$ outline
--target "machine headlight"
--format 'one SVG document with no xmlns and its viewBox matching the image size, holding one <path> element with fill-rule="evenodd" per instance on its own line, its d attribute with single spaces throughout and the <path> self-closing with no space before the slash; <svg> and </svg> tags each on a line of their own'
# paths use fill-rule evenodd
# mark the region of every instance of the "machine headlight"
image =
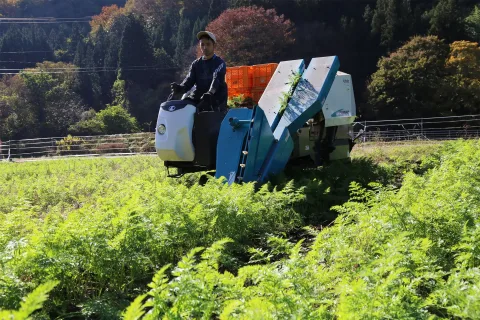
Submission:
<svg viewBox="0 0 480 320">
<path fill-rule="evenodd" d="M 157 132 L 161 135 L 165 134 L 166 132 L 166 126 L 164 124 L 160 124 L 157 129 Z"/>
</svg>

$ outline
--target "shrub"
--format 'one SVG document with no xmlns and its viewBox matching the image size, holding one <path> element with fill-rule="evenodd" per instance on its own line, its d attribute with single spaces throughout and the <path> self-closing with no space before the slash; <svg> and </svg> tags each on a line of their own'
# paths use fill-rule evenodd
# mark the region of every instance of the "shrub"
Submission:
<svg viewBox="0 0 480 320">
<path fill-rule="evenodd" d="M 128 113 L 129 112 L 120 106 L 108 106 L 107 108 L 95 114 L 94 118 L 81 121 L 70 127 L 69 132 L 79 135 L 88 135 L 111 134 L 131 133 L 139 131 L 137 120 Z"/>
<path fill-rule="evenodd" d="M 82 148 L 81 146 L 84 142 L 81 138 L 77 137 L 73 137 L 70 135 L 61 140 L 56 142 L 57 148 L 56 154 L 61 155 L 65 155 L 72 154 L 74 150 L 75 151 L 81 150 Z"/>
</svg>

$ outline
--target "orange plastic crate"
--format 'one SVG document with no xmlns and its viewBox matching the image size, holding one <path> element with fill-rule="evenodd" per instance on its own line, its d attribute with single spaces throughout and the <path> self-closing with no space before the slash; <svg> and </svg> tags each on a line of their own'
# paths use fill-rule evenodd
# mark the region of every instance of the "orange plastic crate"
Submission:
<svg viewBox="0 0 480 320">
<path fill-rule="evenodd" d="M 235 96 L 237 96 L 243 94 L 244 96 L 244 98 L 253 96 L 252 95 L 251 90 L 245 89 L 232 89 L 228 88 L 228 97 L 231 98 Z"/>
<path fill-rule="evenodd" d="M 251 73 L 249 71 L 250 67 L 246 66 L 241 66 L 237 67 L 228 67 L 226 73 L 226 81 L 229 91 L 239 91 L 250 90 L 252 83 Z"/>
<path fill-rule="evenodd" d="M 226 77 L 226 81 L 228 89 L 228 97 L 231 98 L 243 94 L 244 98 L 251 97 L 257 104 L 265 89 L 272 77 L 278 65 L 277 63 L 270 63 L 268 64 L 250 66 L 227 67 Z"/>
<path fill-rule="evenodd" d="M 265 90 L 266 89 L 262 88 L 258 89 L 253 89 L 251 92 L 251 96 L 254 102 L 257 103 L 258 103 Z"/>
<path fill-rule="evenodd" d="M 277 63 L 272 63 L 268 64 L 265 64 L 252 66 L 253 75 L 252 76 L 252 89 L 257 89 L 266 88 L 266 87 L 271 79 L 278 65 Z"/>
</svg>

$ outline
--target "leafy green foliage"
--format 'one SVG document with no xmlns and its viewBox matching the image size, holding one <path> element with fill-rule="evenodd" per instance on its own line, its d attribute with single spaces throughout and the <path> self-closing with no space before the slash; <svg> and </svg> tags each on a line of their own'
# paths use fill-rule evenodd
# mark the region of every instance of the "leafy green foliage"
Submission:
<svg viewBox="0 0 480 320">
<path fill-rule="evenodd" d="M 430 26 L 429 33 L 437 36 L 450 42 L 457 40 L 461 40 L 465 31 L 464 21 L 462 20 L 462 16 L 459 4 L 457 0 L 439 0 L 431 11 L 426 12 L 425 16 L 429 21 Z"/>
<path fill-rule="evenodd" d="M 124 133 L 129 133 L 133 132 L 138 131 L 138 127 L 136 119 L 129 115 L 129 113 L 123 108 L 119 106 L 108 106 L 107 108 L 99 112 L 97 116 L 99 120 L 104 124 L 105 133 L 109 134 Z"/>
<path fill-rule="evenodd" d="M 191 177 L 179 181 L 165 178 L 165 169 L 156 157 L 136 157 L 124 159 L 93 159 L 30 163 L 0 163 L 0 178 L 3 182 L 0 187 L 0 302 L 2 308 L 18 308 L 21 298 L 31 287 L 50 279 L 60 280 L 44 310 L 52 317 L 73 312 L 107 318 L 117 317 L 140 291 L 144 291 L 154 272 L 169 263 L 176 263 L 191 249 L 200 246 L 207 247 L 219 239 L 231 238 L 235 243 L 230 246 L 228 257 L 222 263 L 234 270 L 247 256 L 247 249 L 269 232 L 279 235 L 290 232 L 302 224 L 300 215 L 292 206 L 303 198 L 301 192 L 290 188 L 271 192 L 267 190 L 256 192 L 253 185 L 229 187 L 220 181 L 211 181 L 204 187 L 189 183 Z"/>
<path fill-rule="evenodd" d="M 211 180 L 204 187 L 197 185 L 198 175 L 186 176 L 179 180 L 167 179 L 165 169 L 156 157 L 134 157 L 117 159 L 76 159 L 29 163 L 0 163 L 0 272 L 0 307 L 10 309 L 19 309 L 22 296 L 47 279 L 56 279 L 60 283 L 52 292 L 42 311 L 48 319 L 66 315 L 106 319 L 119 318 L 135 298 L 144 292 L 156 271 L 168 265 L 175 265 L 192 249 L 198 247 L 207 248 L 217 241 L 228 238 L 223 252 L 218 259 L 218 272 L 228 270 L 234 275 L 240 266 L 257 263 L 272 263 L 288 255 L 295 242 L 284 237 L 312 236 L 314 229 L 302 230 L 302 226 L 312 224 L 317 228 L 332 221 L 333 217 L 330 206 L 342 204 L 349 199 L 349 182 L 356 181 L 365 186 L 373 180 L 388 184 L 395 170 L 391 165 L 385 168 L 377 166 L 370 160 L 354 159 L 350 165 L 338 163 L 330 167 L 313 170 L 292 169 L 283 179 L 265 185 L 256 192 L 253 185 L 236 185 L 229 187 L 219 181 Z M 58 147 L 63 149 L 83 147 L 73 136 Z M 137 299 L 137 306 L 127 313 L 133 317 L 139 312 L 145 299 Z"/>
<path fill-rule="evenodd" d="M 45 283 L 40 285 L 32 292 L 25 297 L 21 303 L 19 311 L 0 310 L 0 319 L 5 319 L 26 320 L 30 319 L 32 314 L 39 309 L 41 309 L 44 303 L 48 298 L 48 293 L 53 290 L 56 285 L 58 285 L 58 281 L 49 281 Z"/>
<path fill-rule="evenodd" d="M 476 86 L 467 85 L 458 89 L 463 77 L 454 73 L 452 79 L 443 79 L 448 85 L 442 90 L 436 82 L 437 70 L 428 63 L 401 63 L 410 65 L 398 75 L 395 69 L 385 75 L 383 60 L 377 73 L 379 59 L 394 52 L 412 36 L 435 35 L 447 45 L 459 40 L 478 41 L 478 8 L 467 1 L 445 0 L 433 1 L 379 0 L 372 3 L 341 1 L 333 3 L 315 0 L 278 1 L 264 0 L 200 0 L 190 1 L 162 0 L 112 0 L 86 1 L 0 0 L 0 12 L 3 17 L 49 17 L 67 18 L 93 16 L 90 23 L 74 23 L 63 21 L 59 23 L 26 24 L 8 23 L 0 28 L 0 64 L 7 73 L 35 67 L 36 63 L 63 62 L 69 66 L 57 65 L 50 75 L 69 74 L 74 80 L 72 85 L 40 87 L 33 94 L 14 81 L 4 81 L 5 88 L 0 88 L 0 135 L 3 140 L 66 135 L 70 125 L 80 122 L 79 116 L 84 108 L 99 111 L 110 105 L 122 105 L 137 119 L 142 131 L 152 131 L 159 103 L 169 95 L 169 83 L 179 80 L 198 52 L 196 33 L 207 28 L 218 35 L 217 53 L 230 64 L 257 64 L 315 57 L 337 55 L 341 62 L 341 68 L 352 75 L 359 115 L 366 119 L 374 117 L 394 117 L 399 114 L 398 108 L 424 109 L 434 116 L 447 112 L 468 114 L 470 106 L 478 105 Z M 78 132 L 102 133 L 98 122 L 78 123 Z M 365 84 L 375 72 L 372 82 L 379 90 L 386 89 L 387 94 L 369 89 L 367 95 Z M 414 57 L 426 55 L 421 46 L 417 46 Z M 447 87 L 452 80 L 458 90 Z M 371 112 L 382 108 L 382 113 Z M 70 68 L 72 62 L 78 70 Z M 38 72 L 38 68 L 28 70 Z"/>
<path fill-rule="evenodd" d="M 69 131 L 74 134 L 81 135 L 108 134 L 131 133 L 139 131 L 137 120 L 129 114 L 127 110 L 120 106 L 108 106 L 107 108 L 95 114 L 94 118 L 87 119 L 79 122 L 69 128 Z"/>
<path fill-rule="evenodd" d="M 119 53 L 119 64 L 118 79 L 126 81 L 127 87 L 130 82 L 145 85 L 150 85 L 152 78 L 152 73 L 147 69 L 153 67 L 154 63 L 153 49 L 149 41 L 143 22 L 132 14 L 129 14 L 123 31 Z"/>
<path fill-rule="evenodd" d="M 49 70 L 60 68 L 67 70 L 73 69 L 73 65 L 62 63 L 46 63 L 38 64 L 35 73 L 24 73 L 5 80 L 0 88 L 1 100 L 4 105 L 0 124 L 0 136 L 4 139 L 18 136 L 25 137 L 34 137 L 39 135 L 66 134 L 68 126 L 78 121 L 84 109 L 80 96 L 73 91 L 74 76 L 70 71 L 63 74 L 50 74 Z"/>
<path fill-rule="evenodd" d="M 283 114 L 287 107 L 289 101 L 293 95 L 294 92 L 302 77 L 301 73 L 297 72 L 290 75 L 288 84 L 290 88 L 289 92 L 283 93 L 282 97 L 281 98 L 281 106 L 279 110 L 279 117 Z"/>
<path fill-rule="evenodd" d="M 479 313 L 474 301 L 478 299 L 479 229 L 478 167 L 480 158 L 478 141 L 460 142 L 437 146 L 428 152 L 420 164 L 400 152 L 382 161 L 385 165 L 377 166 L 365 158 L 354 158 L 351 164 L 336 163 L 329 167 L 315 170 L 289 169 L 283 179 L 265 185 L 257 191 L 251 184 L 229 186 L 212 179 L 204 187 L 196 184 L 197 175 L 175 180 L 165 178 L 165 169 L 156 157 L 137 157 L 122 159 L 78 159 L 50 162 L 0 164 L 0 194 L 9 196 L 0 197 L 0 306 L 13 310 L 21 308 L 21 297 L 51 278 L 59 282 L 41 311 L 46 318 L 75 315 L 90 318 L 156 319 L 165 316 L 171 318 L 236 318 L 261 319 L 290 317 L 319 318 L 392 318 L 465 317 Z M 328 216 L 331 205 L 340 214 L 332 225 L 325 227 L 334 217 Z M 405 171 L 405 179 L 398 178 Z"/>
<path fill-rule="evenodd" d="M 401 0 L 380 0 L 376 2 L 376 6 L 371 15 L 371 27 L 372 33 L 379 35 L 380 43 L 388 48 L 395 47 L 400 42 L 406 40 L 411 33 L 413 25 L 413 17 L 409 1 Z"/>
<path fill-rule="evenodd" d="M 250 97 L 246 97 L 242 94 L 239 94 L 228 99 L 227 104 L 227 105 L 230 109 L 233 108 L 245 107 L 245 106 L 249 107 L 253 107 L 254 103 L 253 99 Z"/>
<path fill-rule="evenodd" d="M 444 115 L 477 113 L 480 95 L 478 78 L 479 68 L 479 54 L 478 43 L 463 41 L 457 41 L 448 46 L 445 42 L 434 36 L 415 37 L 388 57 L 380 59 L 379 70 L 372 75 L 372 79 L 368 86 L 369 102 L 379 118 L 394 117 L 402 117 L 411 118 Z"/>
<path fill-rule="evenodd" d="M 340 214 L 333 225 L 319 232 L 314 243 L 307 249 L 300 242 L 290 246 L 284 241 L 272 239 L 268 254 L 286 253 L 287 257 L 270 263 L 254 264 L 243 267 L 233 274 L 221 268 L 227 240 L 215 243 L 205 251 L 201 248 L 193 249 L 167 274 L 168 267 L 162 268 L 154 277 L 147 297 L 143 295 L 130 309 L 142 310 L 138 302 L 143 299 L 143 308 L 148 310 L 143 319 L 172 318 L 264 319 L 285 318 L 362 318 L 383 319 L 387 318 L 416 319 L 449 318 L 469 319 L 478 317 L 479 279 L 479 252 L 478 248 L 480 200 L 479 194 L 480 178 L 477 168 L 480 164 L 480 141 L 459 141 L 446 144 L 424 161 L 428 168 L 423 175 L 407 173 L 401 187 L 397 189 L 373 183 L 368 191 L 355 182 L 351 184 L 351 200 L 336 209 Z"/>
<path fill-rule="evenodd" d="M 473 9 L 471 13 L 465 19 L 466 26 L 466 30 L 469 35 L 474 41 L 479 42 L 480 42 L 480 8 L 477 4 Z"/>
</svg>

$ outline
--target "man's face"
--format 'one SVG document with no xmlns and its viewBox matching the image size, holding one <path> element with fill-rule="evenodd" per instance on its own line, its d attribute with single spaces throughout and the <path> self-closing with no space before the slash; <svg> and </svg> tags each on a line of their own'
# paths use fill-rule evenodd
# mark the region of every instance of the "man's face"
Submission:
<svg viewBox="0 0 480 320">
<path fill-rule="evenodd" d="M 200 48 L 202 52 L 203 55 L 207 57 L 212 56 L 214 52 L 214 44 L 212 40 L 211 39 L 203 38 L 201 39 L 200 40 Z"/>
</svg>

